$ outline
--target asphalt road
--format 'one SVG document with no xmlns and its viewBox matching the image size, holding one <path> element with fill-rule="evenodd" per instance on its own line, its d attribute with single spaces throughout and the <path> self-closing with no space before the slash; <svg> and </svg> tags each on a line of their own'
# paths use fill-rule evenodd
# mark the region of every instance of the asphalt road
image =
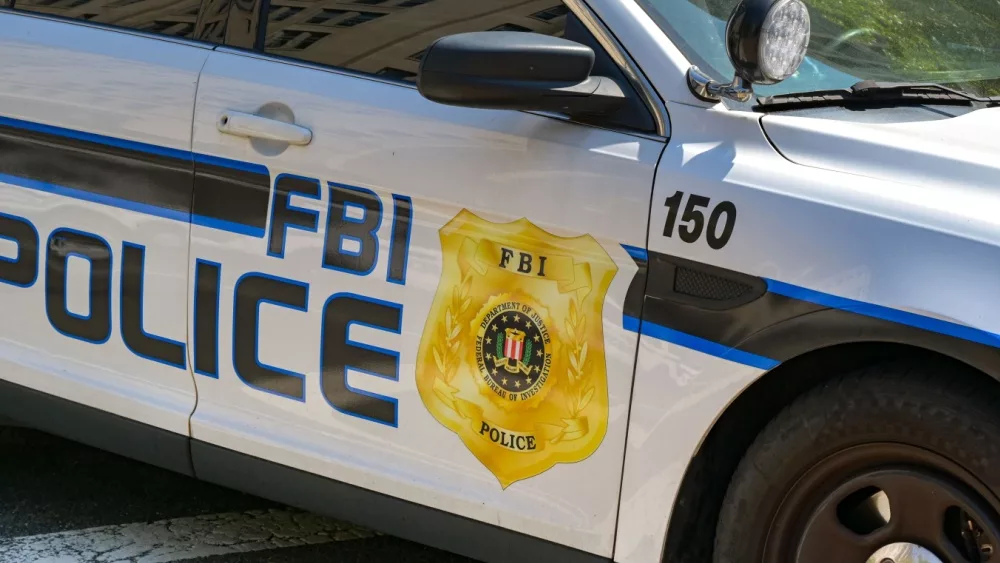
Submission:
<svg viewBox="0 0 1000 563">
<path fill-rule="evenodd" d="M 0 432 L 0 563 L 42 562 L 65 563 L 80 561 L 163 563 L 174 561 L 195 561 L 207 563 L 309 562 L 422 563 L 472 563 L 468 559 L 252 497 L 31 430 L 1 427 Z"/>
</svg>

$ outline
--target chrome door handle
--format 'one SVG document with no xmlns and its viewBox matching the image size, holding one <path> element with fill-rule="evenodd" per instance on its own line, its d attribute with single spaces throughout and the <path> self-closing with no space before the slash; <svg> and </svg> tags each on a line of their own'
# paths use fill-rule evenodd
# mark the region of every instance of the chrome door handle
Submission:
<svg viewBox="0 0 1000 563">
<path fill-rule="evenodd" d="M 220 116 L 217 122 L 218 129 L 221 133 L 244 137 L 272 140 L 295 145 L 308 145 L 312 139 L 312 133 L 310 129 L 302 126 L 243 112 L 227 111 Z"/>
</svg>

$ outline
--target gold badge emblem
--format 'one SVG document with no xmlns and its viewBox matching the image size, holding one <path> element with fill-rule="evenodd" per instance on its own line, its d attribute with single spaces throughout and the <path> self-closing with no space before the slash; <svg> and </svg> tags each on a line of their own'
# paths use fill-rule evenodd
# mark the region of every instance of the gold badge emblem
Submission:
<svg viewBox="0 0 1000 563">
<path fill-rule="evenodd" d="M 524 219 L 504 224 L 493 224 L 464 209 L 440 230 L 443 259 L 441 279 L 421 339 L 416 368 L 417 388 L 426 407 L 437 420 L 458 435 L 469 449 L 496 476 L 502 487 L 544 472 L 557 463 L 572 463 L 585 459 L 598 448 L 607 430 L 608 404 L 602 314 L 605 295 L 618 269 L 601 245 L 590 235 L 567 238 L 552 235 Z"/>
</svg>

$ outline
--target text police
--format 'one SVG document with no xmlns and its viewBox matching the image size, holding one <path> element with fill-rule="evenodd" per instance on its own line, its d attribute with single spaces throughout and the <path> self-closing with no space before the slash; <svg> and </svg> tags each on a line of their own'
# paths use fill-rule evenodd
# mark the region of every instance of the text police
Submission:
<svg viewBox="0 0 1000 563">
<path fill-rule="evenodd" d="M 100 234 L 59 227 L 46 234 L 44 247 L 35 225 L 25 217 L 0 213 L 0 238 L 16 243 L 16 257 L 0 258 L 0 282 L 26 288 L 35 285 L 40 269 L 44 267 L 45 311 L 51 326 L 61 335 L 95 344 L 105 344 L 112 334 L 112 283 L 120 283 L 120 335 L 126 347 L 139 357 L 187 370 L 186 343 L 149 333 L 143 327 L 143 287 L 146 246 L 125 241 L 120 249 L 113 249 Z M 347 336 L 350 325 L 357 324 L 397 334 L 401 332 L 403 305 L 350 293 L 335 293 L 325 300 L 321 316 L 321 347 L 319 361 L 322 393 L 332 407 L 343 413 L 390 426 L 397 426 L 397 400 L 352 389 L 345 378 L 350 367 L 394 380 L 398 375 L 399 352 L 352 343 Z M 309 285 L 305 282 L 249 271 L 238 278 L 233 291 L 233 369 L 248 386 L 297 400 L 304 400 L 305 384 L 302 377 L 259 362 L 258 348 L 259 314 L 261 303 L 306 312 Z M 322 267 L 361 276 L 371 273 L 380 254 L 377 233 L 383 217 L 383 199 L 369 190 L 328 182 L 329 196 Z M 192 354 L 195 373 L 218 378 L 220 280 L 222 264 L 195 257 Z M 270 228 L 267 234 L 267 255 L 283 258 L 286 232 L 290 227 L 318 232 L 318 212 L 291 205 L 291 195 L 320 199 L 321 180 L 285 174 L 276 178 L 272 192 Z M 407 196 L 392 195 L 393 221 L 388 253 L 387 282 L 405 285 L 413 205 Z M 73 256 L 89 261 L 89 305 L 87 315 L 72 312 L 67 305 L 68 263 Z M 119 280 L 111 280 L 114 254 L 121 263 Z M 354 250 L 346 250 L 344 240 L 354 241 Z M 351 206 L 361 213 L 347 213 Z"/>
</svg>

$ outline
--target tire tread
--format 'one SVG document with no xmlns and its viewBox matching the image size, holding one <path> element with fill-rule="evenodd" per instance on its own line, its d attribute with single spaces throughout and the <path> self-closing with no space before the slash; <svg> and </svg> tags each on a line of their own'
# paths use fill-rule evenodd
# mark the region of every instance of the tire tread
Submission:
<svg viewBox="0 0 1000 563">
<path fill-rule="evenodd" d="M 768 511 L 795 477 L 807 468 L 795 466 L 798 460 L 817 460 L 854 440 L 862 440 L 866 437 L 887 436 L 936 451 L 959 463 L 982 480 L 995 494 L 1000 488 L 1000 419 L 1000 401 L 995 383 L 981 381 L 950 365 L 899 363 L 888 363 L 869 366 L 827 381 L 808 391 L 787 406 L 767 424 L 745 453 L 730 482 L 717 524 L 714 563 L 750 563 L 746 553 L 761 540 L 749 536 L 748 519 L 769 518 Z"/>
</svg>

